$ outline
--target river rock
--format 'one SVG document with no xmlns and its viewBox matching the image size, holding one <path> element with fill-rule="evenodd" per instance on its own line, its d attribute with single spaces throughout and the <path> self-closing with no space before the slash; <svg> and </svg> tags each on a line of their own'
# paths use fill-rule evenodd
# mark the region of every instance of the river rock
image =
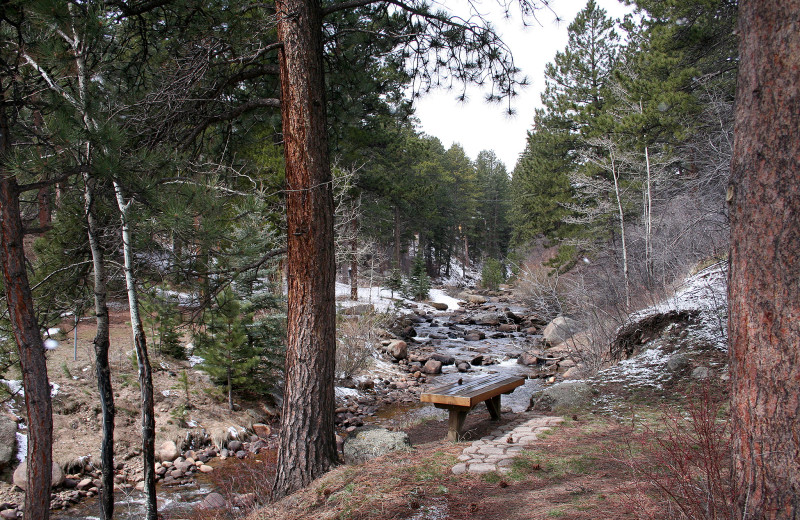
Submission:
<svg viewBox="0 0 800 520">
<path fill-rule="evenodd" d="M 15 460 L 17 449 L 16 433 L 18 429 L 17 422 L 4 414 L 0 414 L 0 469 L 4 468 Z"/>
<path fill-rule="evenodd" d="M 213 467 L 205 464 L 203 464 L 199 467 L 199 471 L 203 473 L 208 473 L 213 472 Z"/>
<path fill-rule="evenodd" d="M 553 411 L 577 407 L 585 404 L 591 399 L 592 393 L 591 387 L 587 384 L 581 381 L 566 381 L 548 388 L 540 392 L 534 393 L 531 399 L 531 408 L 536 410 Z"/>
<path fill-rule="evenodd" d="M 467 372 L 471 369 L 471 365 L 469 363 L 465 362 L 459 362 L 456 366 L 456 367 L 459 372 Z"/>
<path fill-rule="evenodd" d="M 498 331 L 504 333 L 515 332 L 519 330 L 519 326 L 516 324 L 500 324 Z"/>
<path fill-rule="evenodd" d="M 13 483 L 22 490 L 25 490 L 27 482 L 27 459 L 19 464 L 13 474 Z M 52 463 L 51 486 L 53 488 L 60 486 L 65 481 L 65 476 L 60 466 L 55 462 Z"/>
<path fill-rule="evenodd" d="M 478 355 L 473 358 L 470 362 L 471 365 L 476 366 L 481 366 L 483 362 L 484 358 L 484 356 L 482 355 Z"/>
<path fill-rule="evenodd" d="M 447 366 L 455 364 L 455 357 L 443 354 L 436 353 L 432 355 L 431 354 L 430 359 L 440 361 L 443 365 Z"/>
<path fill-rule="evenodd" d="M 485 314 L 480 314 L 474 317 L 474 320 L 477 325 L 488 326 L 497 326 L 500 322 L 503 317 L 503 315 L 495 313 L 483 313 Z"/>
<path fill-rule="evenodd" d="M 241 441 L 235 440 L 233 440 L 228 443 L 227 447 L 230 452 L 234 452 L 235 453 L 241 450 L 242 450 L 243 445 Z"/>
<path fill-rule="evenodd" d="M 466 334 L 465 333 L 464 339 L 467 341 L 480 341 L 485 339 L 486 337 L 485 333 L 481 331 L 472 331 Z"/>
<path fill-rule="evenodd" d="M 445 311 L 449 308 L 448 304 L 439 302 L 430 302 L 430 305 L 435 309 L 441 311 Z"/>
<path fill-rule="evenodd" d="M 423 373 L 435 375 L 436 374 L 440 374 L 442 370 L 442 362 L 434 359 L 429 359 L 425 364 L 421 370 Z"/>
<path fill-rule="evenodd" d="M 408 355 L 407 343 L 402 340 L 395 340 L 390 343 L 387 347 L 387 351 L 394 359 L 399 360 L 406 359 Z"/>
<path fill-rule="evenodd" d="M 583 327 L 581 323 L 573 319 L 563 316 L 559 316 L 549 323 L 543 332 L 543 337 L 546 342 L 551 345 L 557 345 L 563 342 L 567 339 L 583 329 Z"/>
<path fill-rule="evenodd" d="M 382 428 L 360 431 L 354 438 L 348 437 L 345 441 L 343 450 L 344 454 L 345 462 L 349 464 L 357 464 L 393 451 L 410 449 L 411 445 L 409 439 L 408 434 L 400 431 L 394 432 Z"/>
<path fill-rule="evenodd" d="M 177 446 L 174 441 L 169 440 L 162 443 L 159 447 L 157 453 L 157 458 L 161 461 L 173 461 L 178 458 L 179 454 L 180 454 Z"/>
<path fill-rule="evenodd" d="M 469 303 L 476 304 L 483 304 L 487 302 L 488 301 L 486 297 L 481 295 L 473 294 L 469 294 L 466 299 Z"/>
<path fill-rule="evenodd" d="M 215 492 L 211 492 L 205 497 L 198 507 L 200 509 L 218 509 L 225 508 L 227 504 L 224 496 L 219 493 Z"/>
</svg>

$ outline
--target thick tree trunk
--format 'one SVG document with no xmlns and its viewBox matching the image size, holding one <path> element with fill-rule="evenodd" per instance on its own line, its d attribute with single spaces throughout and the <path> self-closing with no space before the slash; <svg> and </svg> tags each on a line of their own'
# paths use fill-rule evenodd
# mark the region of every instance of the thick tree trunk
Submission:
<svg viewBox="0 0 800 520">
<path fill-rule="evenodd" d="M 49 518 L 52 463 L 52 409 L 44 346 L 35 314 L 33 300 L 27 275 L 23 242 L 24 232 L 20 212 L 17 179 L 6 170 L 5 160 L 11 146 L 8 126 L 2 94 L 0 97 L 0 253 L 10 322 L 18 348 L 28 419 L 27 478 L 25 501 L 26 518 L 45 519 Z"/>
<path fill-rule="evenodd" d="M 158 514 L 157 507 L 155 464 L 155 427 L 152 370 L 149 359 L 144 331 L 139 310 L 136 282 L 133 265 L 132 233 L 130 229 L 130 219 L 129 212 L 132 201 L 125 201 L 120 183 L 114 182 L 114 187 L 121 219 L 126 286 L 129 302 L 131 323 L 135 349 L 137 355 L 139 380 L 141 391 L 142 415 L 142 454 L 144 469 L 145 514 L 146 520 L 157 520 Z"/>
<path fill-rule="evenodd" d="M 307 485 L 330 468 L 336 459 L 334 431 L 334 391 L 333 387 L 335 342 L 333 203 L 326 131 L 322 46 L 321 8 L 317 0 L 277 0 L 278 39 L 284 43 L 280 54 L 282 118 L 286 165 L 288 246 L 288 311 L 285 391 L 276 478 L 273 489 L 273 498 L 279 498 Z"/>
<path fill-rule="evenodd" d="M 800 310 L 800 88 L 800 0 L 741 0 L 739 4 L 740 62 L 736 102 L 735 135 L 731 185 L 728 195 L 731 210 L 730 303 L 729 329 L 731 346 L 733 465 L 736 489 L 738 518 L 800 518 Z"/>
<path fill-rule="evenodd" d="M 89 243 L 92 256 L 94 277 L 93 281 L 96 322 L 96 332 L 94 341 L 97 381 L 102 414 L 102 428 L 103 434 L 101 444 L 102 484 L 100 502 L 100 518 L 104 520 L 113 518 L 114 504 L 114 429 L 115 409 L 108 354 L 110 346 L 109 314 L 107 304 L 107 292 L 104 254 L 99 244 L 99 229 L 94 210 L 94 179 L 84 173 L 84 199 Z"/>
</svg>

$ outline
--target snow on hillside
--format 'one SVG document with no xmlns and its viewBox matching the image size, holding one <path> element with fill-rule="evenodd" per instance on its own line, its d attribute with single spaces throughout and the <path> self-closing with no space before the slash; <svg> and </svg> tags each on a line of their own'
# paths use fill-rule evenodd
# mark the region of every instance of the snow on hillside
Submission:
<svg viewBox="0 0 800 520">
<path fill-rule="evenodd" d="M 426 304 L 403 298 L 396 291 L 394 294 L 394 299 L 392 299 L 392 292 L 388 289 L 381 287 L 358 287 L 358 301 L 349 300 L 350 292 L 350 285 L 336 282 L 336 293 L 337 305 L 345 308 L 359 305 L 372 304 L 377 311 L 384 312 L 394 308 L 397 301 L 410 305 L 426 305 Z M 443 303 L 448 305 L 448 310 L 454 310 L 458 308 L 460 301 L 449 296 L 441 289 L 431 289 L 429 295 L 429 302 Z"/>
</svg>

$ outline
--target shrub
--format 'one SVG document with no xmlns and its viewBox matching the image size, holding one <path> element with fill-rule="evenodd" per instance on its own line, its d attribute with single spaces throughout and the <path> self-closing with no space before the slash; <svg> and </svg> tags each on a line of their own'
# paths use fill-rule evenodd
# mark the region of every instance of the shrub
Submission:
<svg viewBox="0 0 800 520">
<path fill-rule="evenodd" d="M 505 281 L 502 264 L 496 259 L 492 258 L 488 258 L 483 264 L 481 285 L 485 288 L 494 291 L 498 291 L 499 285 Z"/>
<path fill-rule="evenodd" d="M 360 316 L 341 316 L 337 322 L 336 376 L 340 379 L 348 379 L 358 375 L 368 368 L 373 357 L 377 343 L 386 325 L 394 318 L 388 314 L 371 312 Z"/>
</svg>

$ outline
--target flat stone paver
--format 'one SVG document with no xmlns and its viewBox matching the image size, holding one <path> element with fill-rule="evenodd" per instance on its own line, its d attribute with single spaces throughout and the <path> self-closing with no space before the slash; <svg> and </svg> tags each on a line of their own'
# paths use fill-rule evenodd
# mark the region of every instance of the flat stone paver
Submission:
<svg viewBox="0 0 800 520">
<path fill-rule="evenodd" d="M 481 439 L 474 441 L 464 449 L 458 458 L 460 462 L 451 469 L 454 474 L 470 473 L 481 474 L 496 471 L 501 474 L 510 472 L 513 458 L 519 454 L 528 444 L 537 439 L 539 435 L 549 430 L 563 421 L 561 417 L 522 414 L 518 418 L 499 429 L 492 431 L 490 435 Z"/>
</svg>

